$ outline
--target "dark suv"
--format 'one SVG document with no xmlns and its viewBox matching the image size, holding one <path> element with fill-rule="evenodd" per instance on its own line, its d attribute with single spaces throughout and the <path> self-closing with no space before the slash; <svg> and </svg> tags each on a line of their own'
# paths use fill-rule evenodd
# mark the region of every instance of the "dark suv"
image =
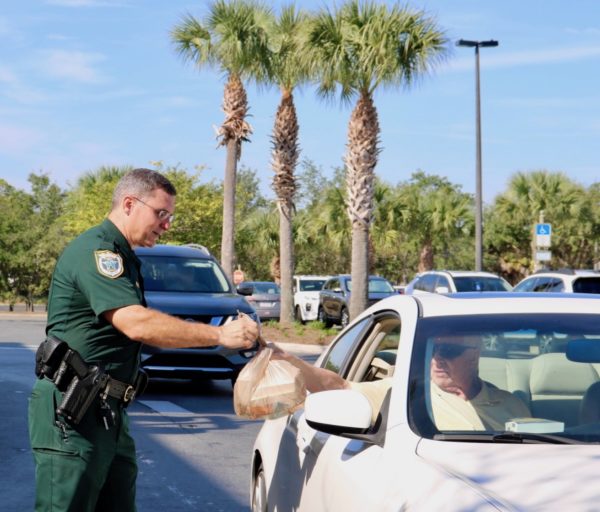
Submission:
<svg viewBox="0 0 600 512">
<path fill-rule="evenodd" d="M 334 324 L 338 324 L 345 328 L 349 322 L 349 313 L 352 282 L 350 275 L 338 275 L 327 280 L 319 292 L 318 320 L 324 323 L 327 328 Z M 372 275 L 368 277 L 368 296 L 367 307 L 382 299 L 398 293 L 393 287 L 391 283 L 382 277 Z"/>
<path fill-rule="evenodd" d="M 137 248 L 135 252 L 142 262 L 142 274 L 144 282 L 145 296 L 148 306 L 188 321 L 220 326 L 238 317 L 238 312 L 244 312 L 258 322 L 255 311 L 245 298 L 237 293 L 214 257 L 202 246 L 182 246 L 158 245 L 152 248 Z M 237 350 L 218 346 L 183 349 L 164 349 L 144 344 L 142 351 L 142 368 L 152 377 L 161 377 L 191 379 L 231 379 L 233 383 L 243 366 L 255 355 L 257 348 Z"/>
</svg>

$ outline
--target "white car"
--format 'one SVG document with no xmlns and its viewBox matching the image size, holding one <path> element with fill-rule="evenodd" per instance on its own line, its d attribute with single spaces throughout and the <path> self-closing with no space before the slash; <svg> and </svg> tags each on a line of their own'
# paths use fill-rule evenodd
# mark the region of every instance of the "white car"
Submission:
<svg viewBox="0 0 600 512">
<path fill-rule="evenodd" d="M 420 273 L 407 285 L 404 292 L 405 294 L 438 293 L 444 294 L 462 292 L 498 292 L 511 291 L 512 287 L 508 282 L 498 275 L 489 272 L 469 271 L 458 271 L 438 270 L 436 271 L 428 271 Z"/>
<path fill-rule="evenodd" d="M 593 484 L 600 473 L 600 297 L 562 294 L 467 293 L 452 295 L 396 295 L 372 305 L 336 337 L 315 364 L 330 369 L 352 382 L 387 379 L 392 384 L 380 410 L 375 412 L 364 395 L 351 388 L 308 394 L 304 409 L 264 423 L 254 444 L 251 467 L 251 505 L 253 511 L 434 511 L 599 510 L 600 486 Z M 490 397 L 503 395 L 531 412 L 527 416 L 501 418 L 502 427 L 479 426 L 449 429 L 439 425 L 433 403 L 434 358 L 445 357 L 451 360 L 462 355 L 441 352 L 440 336 L 480 338 L 479 381 Z M 479 410 L 491 409 L 500 402 L 491 398 L 478 403 Z"/>
<path fill-rule="evenodd" d="M 563 269 L 554 271 L 539 271 L 532 275 L 525 278 L 517 284 L 513 290 L 515 292 L 549 292 L 558 293 L 562 292 L 571 293 L 600 293 L 600 272 L 592 270 L 581 270 Z"/>
<path fill-rule="evenodd" d="M 295 320 L 303 323 L 317 320 L 319 297 L 319 292 L 330 276 L 310 275 L 295 275 L 293 278 L 294 304 Z"/>
</svg>

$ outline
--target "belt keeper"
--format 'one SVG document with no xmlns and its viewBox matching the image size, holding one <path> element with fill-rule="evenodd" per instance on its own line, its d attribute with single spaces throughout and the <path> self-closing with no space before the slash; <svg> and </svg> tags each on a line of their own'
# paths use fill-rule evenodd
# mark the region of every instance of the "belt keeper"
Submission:
<svg viewBox="0 0 600 512">
<path fill-rule="evenodd" d="M 109 378 L 103 391 L 100 395 L 101 399 L 105 402 L 107 398 L 110 390 L 111 382 Z"/>
</svg>

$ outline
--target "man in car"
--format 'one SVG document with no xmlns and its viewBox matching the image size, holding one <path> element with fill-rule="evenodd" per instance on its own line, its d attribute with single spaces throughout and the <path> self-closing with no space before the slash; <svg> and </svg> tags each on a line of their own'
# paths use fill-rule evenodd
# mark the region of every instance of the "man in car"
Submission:
<svg viewBox="0 0 600 512">
<path fill-rule="evenodd" d="M 48 303 L 47 340 L 42 344 L 35 370 L 40 379 L 35 383 L 29 406 L 29 431 L 36 467 L 36 510 L 71 511 L 134 511 L 137 468 L 134 442 L 129 433 L 129 423 L 125 408 L 141 388 L 138 370 L 142 343 L 164 347 L 191 347 L 221 345 L 234 348 L 252 348 L 258 336 L 258 325 L 246 317 L 219 327 L 181 320 L 146 307 L 139 260 L 133 250 L 135 246 L 151 247 L 172 225 L 176 191 L 171 182 L 158 172 L 147 169 L 134 169 L 121 179 L 113 192 L 112 207 L 107 219 L 74 239 L 60 255 L 53 274 Z M 82 417 L 77 421 L 78 414 L 60 414 L 60 403 L 78 393 L 81 401 L 72 402 Z M 57 347 L 65 345 L 51 339 L 66 341 L 69 350 L 63 357 Z M 60 374 L 69 381 L 59 391 Z M 90 404 L 88 409 L 80 407 L 84 400 Z M 93 375 L 94 379 L 87 382 L 87 375 Z"/>
<path fill-rule="evenodd" d="M 431 391 L 431 400 L 434 422 L 439 430 L 504 430 L 505 422 L 513 418 L 532 416 L 527 406 L 517 397 L 507 391 L 496 388 L 478 377 L 478 366 L 481 348 L 481 339 L 477 336 L 445 336 L 434 338 L 430 365 Z M 315 367 L 284 351 L 276 349 L 277 357 L 288 361 L 301 370 L 305 380 L 307 390 L 313 392 L 335 389 L 354 389 L 364 394 L 371 404 L 374 419 L 376 418 L 386 394 L 392 383 L 391 377 L 373 381 L 361 382 L 352 382 L 327 369 Z"/>
</svg>

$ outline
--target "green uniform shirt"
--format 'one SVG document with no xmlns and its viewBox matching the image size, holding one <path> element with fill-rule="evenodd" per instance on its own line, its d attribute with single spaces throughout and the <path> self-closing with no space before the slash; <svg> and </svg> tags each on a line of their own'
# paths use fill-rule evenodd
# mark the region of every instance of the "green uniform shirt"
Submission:
<svg viewBox="0 0 600 512">
<path fill-rule="evenodd" d="M 106 219 L 103 223 L 88 230 L 72 241 L 61 254 L 53 274 L 49 297 L 47 333 L 67 342 L 71 348 L 77 350 L 88 364 L 101 364 L 110 375 L 121 381 L 133 382 L 138 369 L 141 344 L 130 339 L 111 325 L 101 314 L 107 311 L 130 305 L 145 305 L 139 260 L 123 235 L 111 221 Z"/>
</svg>

